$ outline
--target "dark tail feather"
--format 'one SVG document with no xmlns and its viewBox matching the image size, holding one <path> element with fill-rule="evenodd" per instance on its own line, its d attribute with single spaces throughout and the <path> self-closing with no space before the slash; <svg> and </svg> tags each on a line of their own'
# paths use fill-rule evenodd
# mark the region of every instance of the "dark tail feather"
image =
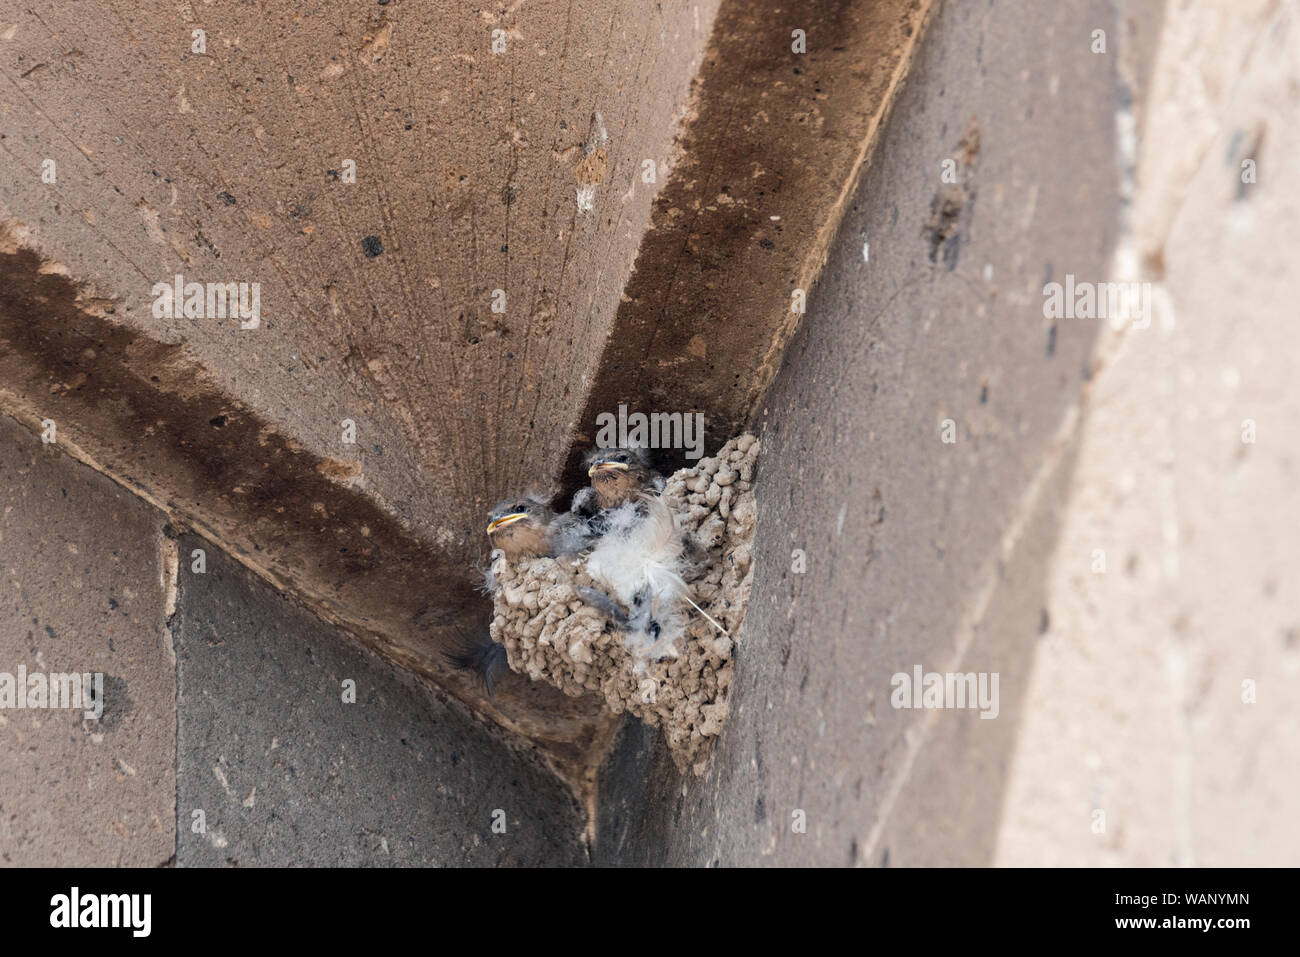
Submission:
<svg viewBox="0 0 1300 957">
<path fill-rule="evenodd" d="M 625 629 L 629 624 L 629 617 L 615 601 L 599 590 L 584 586 L 577 589 L 580 598 L 587 604 L 596 609 L 618 627 Z"/>
<path fill-rule="evenodd" d="M 457 669 L 475 674 L 488 692 L 489 697 L 493 696 L 496 679 L 506 668 L 508 663 L 506 649 L 485 635 L 461 652 L 444 654 L 451 665 Z"/>
</svg>

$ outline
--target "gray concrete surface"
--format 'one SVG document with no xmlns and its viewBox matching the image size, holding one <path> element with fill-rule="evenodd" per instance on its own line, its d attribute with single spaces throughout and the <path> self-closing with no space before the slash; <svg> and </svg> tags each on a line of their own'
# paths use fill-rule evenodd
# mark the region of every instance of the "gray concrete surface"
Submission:
<svg viewBox="0 0 1300 957">
<path fill-rule="evenodd" d="M 993 855 L 1001 792 L 1043 607 L 1041 565 L 1052 543 L 1051 497 L 1068 465 L 1063 444 L 1089 371 L 1097 324 L 1044 320 L 1042 285 L 1068 272 L 1102 279 L 1117 231 L 1118 169 L 1113 133 L 1117 86 L 1115 61 L 1089 52 L 1090 30 L 1115 27 L 1112 6 L 1099 2 L 1052 6 L 944 4 L 936 16 L 759 421 L 763 438 L 755 587 L 740 647 L 730 722 L 703 778 L 682 778 L 640 732 L 627 731 L 602 775 L 598 863 L 743 864 L 987 864 Z M 920 664 L 928 671 L 1002 671 L 1002 710 L 997 719 L 891 708 L 891 676 Z M 954 159 L 957 183 L 941 182 L 944 159 Z M 957 442 L 941 442 L 943 420 L 954 420 Z M 807 553 L 807 572 L 792 571 L 795 548 Z"/>
<path fill-rule="evenodd" d="M 181 539 L 180 596 L 173 624 L 178 662 L 177 863 L 182 866 L 359 865 L 561 866 L 583 863 L 583 817 L 571 792 L 531 754 L 512 750 L 497 731 L 305 613 L 197 536 Z M 207 551 L 206 573 L 194 574 L 188 557 L 196 547 Z M 346 681 L 355 682 L 355 703 L 344 703 Z M 202 811 L 203 829 L 197 832 L 195 811 Z"/>
<path fill-rule="evenodd" d="M 0 409 L 21 420 L 52 418 L 104 469 L 396 662 L 433 680 L 509 730 L 532 738 L 573 783 L 584 782 L 606 736 L 602 716 L 540 688 L 490 701 L 444 664 L 462 629 L 483 625 L 474 565 L 486 557 L 482 517 L 503 496 L 570 483 L 600 415 L 627 401 L 706 411 L 713 436 L 727 438 L 769 381 L 796 320 L 788 308 L 790 287 L 812 283 L 852 182 L 919 38 L 930 0 L 877 0 L 863 4 L 792 0 L 779 8 L 746 0 L 518 2 L 482 8 L 450 0 L 380 3 L 267 1 L 259 7 L 182 3 L 127 17 L 108 0 L 69 5 L 45 0 L 0 12 L 0 97 L 6 120 L 0 199 Z M 178 315 L 158 298 L 169 283 L 256 284 L 261 309 L 254 328 L 205 304 Z"/>
<path fill-rule="evenodd" d="M 1078 464 L 1047 576 L 1051 622 L 1036 655 L 1022 731 L 1009 773 L 996 864 L 1296 866 L 1300 859 L 1300 590 L 1296 588 L 1300 499 L 1296 494 L 1300 401 L 1295 374 L 1295 320 L 1300 282 L 1295 266 L 1300 168 L 1300 4 L 1260 2 L 1187 5 L 1167 17 L 1158 48 L 1146 63 L 1153 80 L 1135 157 L 1137 178 L 1131 254 L 1117 261 L 1117 277 L 1152 280 L 1159 308 L 1150 327 L 1109 337 L 1079 439 Z M 1100 548 L 1108 556 L 1105 572 L 1093 571 L 1091 555 Z M 1242 162 L 1256 162 L 1256 183 L 1242 183 Z M 1256 423 L 1255 442 L 1242 441 L 1245 420 Z M 1093 811 L 1105 813 L 1104 832 L 1090 827 Z"/>
<path fill-rule="evenodd" d="M 103 712 L 98 720 L 84 718 L 84 709 L 0 710 L 0 865 L 158 866 L 173 856 L 175 791 L 175 706 L 174 661 L 165 624 L 166 576 L 161 514 L 110 480 L 72 461 L 57 445 L 50 445 L 0 416 L 0 672 L 16 676 L 20 666 L 33 673 L 103 673 Z"/>
<path fill-rule="evenodd" d="M 0 673 L 103 672 L 105 711 L 97 722 L 77 710 L 0 710 L 0 865 L 83 866 L 370 865 L 575 865 L 587 859 L 580 839 L 585 820 L 571 791 L 526 746 L 368 651 L 284 598 L 201 537 L 176 535 L 159 511 L 6 418 L 0 420 Z M 344 678 L 356 682 L 355 704 L 342 703 Z M 206 553 L 206 573 L 191 571 L 195 548 Z M 195 809 L 205 811 L 202 832 L 195 831 Z"/>
<path fill-rule="evenodd" d="M 618 0 L 476 8 L 451 0 L 385 4 L 327 0 L 308 10 L 292 0 L 273 0 L 260 8 L 184 3 L 125 18 L 112 2 L 88 2 L 75 9 L 47 1 L 0 12 L 0 88 L 23 122 L 6 121 L 6 162 L 0 172 L 0 223 L 49 260 L 46 271 L 89 285 L 77 305 L 101 332 L 123 328 L 142 341 L 133 351 L 105 333 L 94 361 L 73 360 L 78 371 L 106 380 L 120 358 L 137 374 L 115 377 L 120 391 L 170 397 L 178 418 L 198 396 L 216 406 L 192 428 L 191 443 L 204 441 L 206 420 L 224 412 L 232 429 L 253 422 L 334 466 L 332 475 L 345 482 L 364 474 L 363 497 L 393 511 L 408 533 L 446 555 L 453 570 L 478 551 L 479 514 L 525 475 L 553 475 L 585 394 L 578 382 L 595 367 L 664 172 L 719 0 L 661 6 Z M 261 324 L 250 330 L 229 319 L 155 316 L 153 286 L 179 273 L 192 282 L 260 282 Z M 191 467 L 170 460 L 191 451 L 159 431 L 133 434 L 120 421 L 110 436 L 85 435 L 114 450 L 114 465 L 158 494 L 179 497 L 192 485 Z M 241 543 L 247 540 L 217 482 L 201 484 L 206 500 L 185 503 Z M 343 419 L 355 420 L 360 441 L 346 446 L 340 439 Z M 10 386 L 41 403 L 57 399 L 24 389 L 16 372 Z M 26 322 L 63 324 L 48 307 Z M 660 169 L 653 184 L 640 179 L 647 158 Z M 242 510 L 242 521 L 273 522 L 256 510 Z M 91 410 L 66 408 L 63 417 L 81 422 Z M 46 159 L 54 161 L 55 180 L 42 179 Z M 496 288 L 506 293 L 503 311 L 493 309 Z M 585 210 L 577 198 L 583 185 L 592 192 Z"/>
<path fill-rule="evenodd" d="M 602 720 L 543 688 L 493 703 L 444 665 L 461 628 L 483 623 L 473 564 L 485 555 L 481 518 L 495 501 L 531 482 L 550 483 L 563 462 L 658 190 L 674 157 L 673 141 L 719 0 L 649 6 L 634 0 L 592 0 L 479 9 L 453 0 L 413 3 L 273 0 L 259 8 L 187 3 L 126 15 L 110 1 L 77 6 L 43 1 L 0 10 L 0 89 L 5 131 L 0 197 L 0 410 L 23 420 L 55 419 L 105 471 L 150 497 L 403 665 L 432 678 L 512 731 L 531 736 L 580 778 Z M 186 283 L 256 283 L 261 307 L 255 328 L 216 313 L 162 315 L 154 289 L 180 275 Z"/>
</svg>

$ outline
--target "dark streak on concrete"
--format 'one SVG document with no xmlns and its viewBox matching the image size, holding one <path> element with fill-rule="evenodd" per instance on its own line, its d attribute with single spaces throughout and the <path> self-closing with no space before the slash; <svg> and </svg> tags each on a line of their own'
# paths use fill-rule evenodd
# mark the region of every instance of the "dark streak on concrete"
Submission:
<svg viewBox="0 0 1300 957">
<path fill-rule="evenodd" d="M 353 631 L 377 651 L 420 674 L 436 678 L 464 700 L 534 738 L 564 763 L 583 768 L 597 710 L 594 701 L 567 699 L 549 687 L 513 680 L 490 702 L 472 680 L 450 670 L 442 653 L 457 647 L 463 633 L 480 625 L 489 608 L 461 565 L 440 550 L 418 541 L 371 497 L 346 484 L 354 466 L 306 453 L 213 386 L 181 345 L 159 342 L 80 307 L 78 286 L 60 275 L 40 273 L 41 261 L 34 251 L 22 247 L 0 255 L 0 385 L 38 418 L 53 418 L 67 439 L 92 447 L 101 466 L 126 486 L 147 495 L 162 487 L 175 491 L 165 505 L 171 515 L 186 520 L 278 583 L 291 583 L 300 598 Z"/>
<path fill-rule="evenodd" d="M 791 309 L 791 291 L 812 285 L 826 255 L 826 244 L 843 211 L 841 191 L 852 185 L 860 153 L 878 118 L 887 112 L 895 91 L 894 70 L 910 56 L 929 6 L 928 0 L 890 0 L 870 4 L 805 0 L 784 3 L 775 19 L 771 4 L 729 0 L 720 7 L 709 46 L 693 88 L 693 108 L 680 136 L 681 160 L 660 192 L 580 421 L 585 429 L 565 464 L 565 487 L 579 485 L 581 453 L 594 437 L 596 416 L 628 402 L 631 411 L 703 411 L 710 452 L 740 431 L 775 374 L 779 357 L 799 318 Z M 807 31 L 807 53 L 792 53 L 791 29 L 796 26 Z M 660 453 L 663 468 L 681 467 L 681 450 Z"/>
</svg>

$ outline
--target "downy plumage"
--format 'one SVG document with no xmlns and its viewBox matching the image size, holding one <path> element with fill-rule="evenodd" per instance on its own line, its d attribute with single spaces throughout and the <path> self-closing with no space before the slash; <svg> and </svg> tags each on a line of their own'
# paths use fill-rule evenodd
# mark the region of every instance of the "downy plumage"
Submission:
<svg viewBox="0 0 1300 957">
<path fill-rule="evenodd" d="M 676 656 L 675 641 L 684 632 L 683 602 L 688 601 L 686 584 L 682 577 L 683 540 L 670 510 L 658 497 L 642 492 L 634 499 L 604 512 L 605 529 L 586 558 L 587 573 L 606 590 L 606 596 L 628 609 L 624 612 L 598 596 L 583 594 L 626 632 L 629 649 L 642 660 Z"/>
<path fill-rule="evenodd" d="M 575 556 L 584 550 L 591 534 L 588 519 L 572 512 L 559 515 L 552 511 L 544 497 L 534 494 L 503 500 L 491 511 L 487 534 L 493 549 L 500 549 L 508 561 L 513 563 L 525 558 L 542 557 L 562 558 Z"/>
</svg>

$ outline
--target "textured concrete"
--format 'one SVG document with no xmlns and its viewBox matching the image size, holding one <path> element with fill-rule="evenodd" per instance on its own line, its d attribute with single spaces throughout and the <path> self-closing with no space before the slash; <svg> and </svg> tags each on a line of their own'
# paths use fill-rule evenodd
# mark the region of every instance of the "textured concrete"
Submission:
<svg viewBox="0 0 1300 957">
<path fill-rule="evenodd" d="M 935 16 L 759 422 L 764 443 L 754 594 L 740 644 L 731 718 L 705 776 L 682 779 L 639 730 L 628 730 L 602 776 L 598 862 L 697 864 L 988 863 L 1032 644 L 1041 630 L 1042 582 L 1031 559 L 1014 560 L 1020 546 L 1042 559 L 1052 543 L 1051 498 L 1069 464 L 1064 443 L 1087 375 L 1097 324 L 1044 320 L 1042 284 L 1068 271 L 1103 278 L 1117 230 L 1118 178 L 1113 132 L 1117 87 L 1114 61 L 1088 51 L 1092 28 L 1113 29 L 1113 10 L 1105 2 L 1054 6 L 945 4 Z M 995 721 L 891 708 L 891 675 L 918 665 L 933 671 L 1006 670 L 1005 710 Z M 931 750 L 970 753 L 958 772 L 921 759 Z M 924 816 L 906 788 L 915 773 L 930 783 Z M 954 420 L 956 443 L 940 441 L 945 419 Z M 944 159 L 952 159 L 957 182 L 941 181 Z M 914 836 L 933 819 L 936 840 Z M 797 571 L 795 549 L 806 555 L 806 572 Z"/>
<path fill-rule="evenodd" d="M 1133 243 L 1161 306 L 1150 329 L 1129 331 L 1109 345 L 1082 430 L 1077 471 L 1048 580 L 1051 625 L 1036 656 L 1027 713 L 1009 780 L 995 861 L 1004 864 L 1290 866 L 1300 864 L 1300 594 L 1296 586 L 1300 500 L 1295 494 L 1300 396 L 1295 387 L 1296 223 L 1300 218 L 1294 185 L 1300 175 L 1300 9 L 1294 4 L 1246 3 L 1189 6 L 1167 17 L 1158 56 L 1151 57 L 1152 89 L 1139 143 Z M 1241 163 L 1256 160 L 1257 183 L 1242 183 Z M 1242 441 L 1247 418 L 1256 424 L 1256 442 Z M 1105 831 L 1091 828 L 1093 812 L 1105 812 Z M 1092 566 L 1098 548 L 1106 553 L 1104 572 Z"/>
<path fill-rule="evenodd" d="M 324 618 L 346 621 L 362 641 L 413 671 L 439 677 L 448 687 L 506 726 L 542 744 L 574 774 L 582 774 L 601 724 L 594 702 L 565 698 L 550 688 L 507 682 L 496 699 L 488 701 L 473 678 L 449 669 L 444 652 L 458 646 L 487 613 L 488 601 L 470 587 L 468 563 L 452 567 L 439 549 L 406 535 L 398 518 L 340 479 L 337 461 L 312 456 L 296 442 L 216 401 L 200 378 L 178 361 L 182 348 L 155 344 L 121 326 L 105 331 L 89 322 L 79 306 L 80 292 L 60 275 L 43 272 L 33 251 L 14 246 L 10 251 L 23 268 L 0 283 L 0 308 L 17 321 L 0 340 L 0 395 L 17 382 L 41 396 L 38 405 L 17 415 L 34 432 L 48 419 L 58 425 L 63 449 L 115 477 L 165 511 L 179 525 L 196 526 L 276 584 L 315 599 L 313 606 Z M 28 360 L 30 348 L 44 349 L 50 369 Z M 158 497 L 163 472 L 177 486 L 174 494 Z M 144 383 L 161 378 L 180 391 L 172 395 Z M 25 319 L 33 310 L 48 317 L 51 329 Z M 168 367 L 160 376 L 148 374 L 155 361 Z M 238 534 L 217 534 L 212 524 L 225 531 L 237 524 Z"/>
<path fill-rule="evenodd" d="M 178 662 L 177 864 L 184 866 L 357 865 L 574 865 L 586 859 L 580 839 L 585 821 L 570 791 L 533 756 L 517 753 L 482 722 L 397 669 L 356 646 L 266 586 L 199 537 L 185 536 L 182 540 L 179 601 L 173 623 Z M 192 573 L 190 556 L 195 548 L 206 549 L 206 573 Z M 346 681 L 355 682 L 355 703 L 344 703 Z M 203 811 L 203 832 L 195 832 L 195 810 Z M 497 819 L 504 823 L 504 834 L 492 830 Z"/>
<path fill-rule="evenodd" d="M 819 274 L 864 164 L 870 161 L 881 127 L 922 36 L 931 0 L 730 0 L 721 4 L 693 91 L 690 114 L 681 132 L 679 162 L 658 196 L 580 421 L 584 430 L 622 402 L 639 411 L 703 410 L 712 450 L 738 433 L 771 384 L 786 345 L 804 313 L 792 308 L 795 291 L 807 292 Z M 571 451 L 566 479 L 578 481 L 583 442 Z M 681 466 L 681 452 L 661 453 L 665 469 Z"/>
<path fill-rule="evenodd" d="M 481 516 L 503 494 L 573 482 L 573 462 L 594 434 L 594 417 L 622 401 L 704 411 L 711 435 L 724 439 L 756 403 L 796 322 L 789 292 L 810 285 L 923 26 L 929 0 L 647 3 L 607 0 L 479 6 L 455 0 L 272 2 L 259 6 L 151 3 L 125 12 L 103 0 L 69 6 L 45 0 L 4 14 L 0 26 L 0 105 L 6 130 L 0 167 L 0 408 L 30 423 L 52 416 L 86 457 L 400 665 L 432 678 L 501 725 L 538 741 L 574 781 L 587 775 L 608 727 L 587 705 L 536 689 L 506 688 L 495 702 L 446 667 L 443 654 L 486 619 L 472 567 L 486 555 Z M 261 323 L 155 314 L 154 285 L 180 275 L 190 282 L 260 283 Z"/>
<path fill-rule="evenodd" d="M 653 730 L 628 722 L 600 772 L 595 864 L 1207 864 L 1294 864 L 1300 861 L 1300 731 L 1295 470 L 1294 281 L 1300 20 L 1294 0 L 1175 6 L 1163 26 L 1146 0 L 1051 5 L 1000 2 L 940 6 L 861 187 L 757 425 L 764 437 L 754 599 L 739 647 L 731 720 L 703 777 L 678 775 Z M 368 643 L 412 670 L 432 670 L 439 642 L 482 599 L 432 591 L 458 545 L 404 538 L 408 518 L 375 492 L 371 460 L 358 480 L 327 450 L 303 448 L 194 372 L 191 347 L 101 327 L 113 307 L 18 241 L 10 228 L 0 286 L 0 394 L 39 398 L 19 411 L 28 431 L 0 419 L 0 671 L 102 668 L 109 675 L 107 715 L 98 727 L 66 713 L 0 712 L 0 863 L 582 865 L 584 817 L 569 788 L 604 741 L 581 702 L 560 714 L 517 677 L 470 711 L 357 646 Z M 748 255 L 761 187 L 743 203 L 705 202 L 728 172 L 687 149 L 688 176 L 660 198 L 692 213 L 637 253 L 681 242 L 681 269 L 654 258 L 618 310 L 629 344 L 602 357 L 587 404 L 618 395 L 618 376 L 654 398 L 673 368 L 643 369 L 644 323 L 658 322 L 695 388 L 708 393 L 725 329 L 714 324 L 702 355 L 683 342 L 693 289 L 705 314 L 740 288 L 745 312 L 792 278 Z M 1044 321 L 1042 283 L 1064 277 L 1153 281 L 1153 326 L 1116 335 L 1097 320 Z M 168 537 L 167 514 L 198 514 L 215 502 L 256 524 L 238 558 L 299 594 L 306 579 L 321 587 L 323 615 L 348 608 L 356 635 L 322 622 L 197 536 Z M 999 715 L 892 709 L 890 678 L 913 667 L 999 674 Z M 0 14 L 4 127 L 22 96 L 60 90 L 98 62 L 75 51 L 15 65 L 6 46 L 49 12 L 38 5 L 13 34 Z M 197 471 L 185 495 L 161 496 L 150 471 L 125 468 L 133 429 L 161 447 L 179 443 Z M 715 129 L 717 103 L 733 103 L 738 141 L 761 154 L 762 119 L 715 85 L 694 133 Z M 383 400 L 397 446 L 381 443 L 387 468 L 419 475 L 400 401 Z M 816 259 L 812 216 L 759 250 L 806 264 Z M 39 444 L 37 407 L 76 412 L 56 448 Z M 157 512 L 63 454 L 99 463 L 164 509 Z M 801 166 L 831 159 L 789 156 L 780 202 L 798 202 Z M 825 7 L 888 32 L 881 4 Z M 853 117 L 816 101 L 840 149 Z M 381 63 L 409 19 L 367 37 Z M 710 83 L 776 66 L 709 64 Z M 491 718 L 546 744 L 550 763 Z M 362 246 L 363 269 L 401 248 Z M 826 57 L 793 82 L 822 86 Z M 193 548 L 207 549 L 206 573 L 189 570 Z M 1258 183 L 1240 181 L 1245 158 L 1258 161 Z M 1108 54 L 1089 50 L 1097 28 L 1108 31 Z M 762 14 L 723 0 L 723 17 Z M 357 703 L 342 702 L 345 678 L 357 681 Z M 954 421 L 956 444 L 940 441 L 943 419 Z"/>
<path fill-rule="evenodd" d="M 152 3 L 124 12 L 110 2 L 38 3 L 0 13 L 0 107 L 5 131 L 0 191 L 0 407 L 28 421 L 54 417 L 88 457 L 336 620 L 345 621 L 396 662 L 435 677 L 513 730 L 535 737 L 579 775 L 599 724 L 588 708 L 539 689 L 490 702 L 447 670 L 442 654 L 487 613 L 472 589 L 474 561 L 485 554 L 481 517 L 497 497 L 557 475 L 659 186 L 672 162 L 672 143 L 718 0 L 660 6 L 625 0 L 485 8 L 456 0 L 357 4 L 341 0 L 304 5 L 281 0 L 260 6 Z M 179 274 L 188 281 L 260 283 L 260 322 L 155 315 L 153 287 Z M 658 164 L 653 184 L 640 179 L 646 159 Z"/>
<path fill-rule="evenodd" d="M 484 7 L 459 0 L 354 4 L 348 0 L 275 0 L 261 6 L 149 3 L 125 13 L 110 1 L 67 5 L 47 0 L 5 12 L 0 42 L 6 158 L 0 178 L 0 220 L 46 258 L 45 270 L 87 284 L 77 305 L 105 331 L 119 326 L 164 349 L 131 349 L 107 336 L 104 345 L 172 400 L 203 398 L 235 428 L 251 421 L 332 464 L 334 478 L 355 482 L 419 538 L 462 562 L 479 551 L 480 513 L 524 476 L 549 476 L 569 449 L 570 430 L 650 213 L 718 0 L 658 5 L 622 0 Z M 156 317 L 152 286 L 179 273 L 196 282 L 261 282 L 261 325 L 244 331 L 232 320 Z M 110 446 L 130 471 L 148 473 L 124 435 Z M 357 422 L 357 444 L 341 442 L 342 419 Z M 640 179 L 647 158 L 660 167 L 653 185 Z M 180 490 L 164 471 L 154 479 L 163 494 Z M 107 377 L 103 358 L 78 369 Z M 42 181 L 45 160 L 55 161 L 56 181 Z"/>
<path fill-rule="evenodd" d="M 0 417 L 0 671 L 103 673 L 104 703 L 100 719 L 85 719 L 83 710 L 0 710 L 0 864 L 51 866 L 158 866 L 173 855 L 175 783 L 174 661 L 165 624 L 168 577 L 162 515 L 117 485 L 71 460 L 57 445 L 47 445 L 8 419 Z"/>
<path fill-rule="evenodd" d="M 583 863 L 583 817 L 570 790 L 526 748 L 372 654 L 282 597 L 200 537 L 175 535 L 160 512 L 7 419 L 0 423 L 0 672 L 103 671 L 106 703 L 101 721 L 83 720 L 82 710 L 0 710 L 0 863 L 45 866 L 267 865 L 570 865 Z M 356 704 L 342 704 L 342 679 L 356 681 Z M 205 550 L 206 573 L 191 572 L 195 548 Z M 207 813 L 205 834 L 192 831 L 195 808 Z M 505 834 L 492 831 L 495 810 L 504 811 Z"/>
<path fill-rule="evenodd" d="M 871 862 L 893 866 L 988 866 L 994 860 L 1010 773 L 1019 740 L 1020 728 L 1030 710 L 1026 699 L 1038 652 L 1052 618 L 1044 572 L 1053 555 L 1075 461 L 1073 445 L 1066 445 L 1060 454 L 1048 454 L 1038 484 L 1025 501 L 1025 512 L 1014 520 L 1018 527 L 1000 548 L 995 575 L 984 585 L 958 634 L 958 643 L 967 646 L 957 665 L 938 669 L 999 675 L 999 703 L 997 719 L 985 719 L 975 710 L 930 710 L 919 716 L 903 746 L 916 754 L 895 776 L 894 792 L 873 838 Z M 1085 828 L 1090 822 L 1085 814 L 1078 821 Z"/>
</svg>

